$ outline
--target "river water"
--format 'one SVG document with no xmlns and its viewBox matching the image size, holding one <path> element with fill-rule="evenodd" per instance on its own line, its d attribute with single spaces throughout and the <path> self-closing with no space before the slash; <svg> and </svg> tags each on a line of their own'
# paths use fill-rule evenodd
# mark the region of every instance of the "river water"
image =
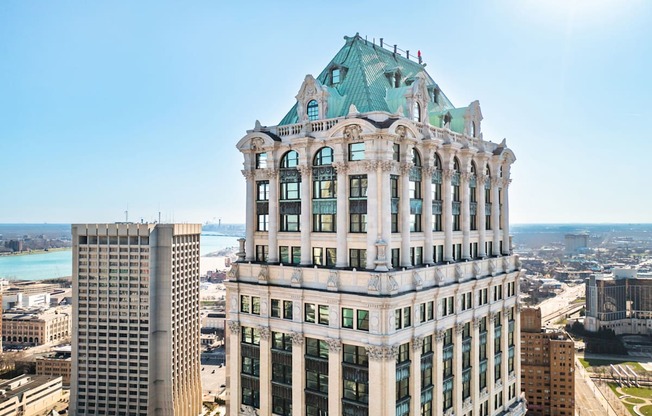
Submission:
<svg viewBox="0 0 652 416">
<path fill-rule="evenodd" d="M 25 255 L 0 256 L 0 278 L 24 280 L 38 280 L 55 278 L 60 277 L 67 277 L 72 275 L 72 250 Z M 237 237 L 211 234 L 207 233 L 201 235 L 200 246 L 200 255 L 205 256 L 210 253 L 214 253 L 227 247 L 238 247 Z"/>
</svg>

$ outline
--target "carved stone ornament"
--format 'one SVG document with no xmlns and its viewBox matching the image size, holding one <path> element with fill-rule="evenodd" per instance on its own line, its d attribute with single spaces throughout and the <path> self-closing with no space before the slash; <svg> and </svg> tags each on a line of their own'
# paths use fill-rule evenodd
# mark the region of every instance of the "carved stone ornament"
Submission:
<svg viewBox="0 0 652 416">
<path fill-rule="evenodd" d="M 463 332 L 465 324 L 463 323 L 456 323 L 455 328 L 455 333 L 457 334 L 461 334 Z"/>
<path fill-rule="evenodd" d="M 481 275 L 481 268 L 479 262 L 474 262 L 473 265 L 473 273 L 475 277 L 480 277 Z"/>
<path fill-rule="evenodd" d="M 338 174 L 345 174 L 348 172 L 349 168 L 348 164 L 344 162 L 334 162 L 332 165 L 335 169 Z"/>
<path fill-rule="evenodd" d="M 393 170 L 395 165 L 395 162 L 387 160 L 383 160 L 385 161 L 380 161 L 379 164 L 380 167 L 383 172 L 389 172 Z"/>
<path fill-rule="evenodd" d="M 435 282 L 438 286 L 439 285 L 445 280 L 445 277 L 440 267 L 435 270 Z"/>
<path fill-rule="evenodd" d="M 438 342 L 443 342 L 445 338 L 446 332 L 446 330 L 440 329 L 435 331 L 435 340 Z"/>
<path fill-rule="evenodd" d="M 399 171 L 401 174 L 405 174 L 409 173 L 410 169 L 414 166 L 413 163 L 409 162 L 402 162 L 399 166 Z"/>
<path fill-rule="evenodd" d="M 270 331 L 269 327 L 259 326 L 258 328 L 259 334 L 261 339 L 265 340 L 269 340 L 271 335 L 271 331 Z"/>
<path fill-rule="evenodd" d="M 370 345 L 365 347 L 367 353 L 370 360 L 380 361 L 381 360 L 395 360 L 398 355 L 398 346 L 380 346 Z"/>
<path fill-rule="evenodd" d="M 484 399 L 488 397 L 489 393 L 488 394 L 488 390 L 486 387 L 480 391 L 480 399 Z"/>
<path fill-rule="evenodd" d="M 241 409 L 240 414 L 242 416 L 258 416 L 257 410 L 254 407 L 246 405 L 241 405 Z"/>
<path fill-rule="evenodd" d="M 227 277 L 231 280 L 235 280 L 238 278 L 239 270 L 239 264 L 237 263 L 233 263 L 231 266 L 231 267 L 227 273 Z"/>
<path fill-rule="evenodd" d="M 363 163 L 365 173 L 366 172 L 375 172 L 378 166 L 378 161 L 370 160 L 365 160 Z"/>
<path fill-rule="evenodd" d="M 405 126 L 401 125 L 400 125 L 396 127 L 396 133 L 400 141 L 404 140 L 407 134 L 407 130 Z"/>
<path fill-rule="evenodd" d="M 356 124 L 355 125 L 351 125 L 346 127 L 344 130 L 344 135 L 343 135 L 346 140 L 355 141 L 359 141 L 363 139 L 359 136 L 362 132 L 362 127 Z"/>
<path fill-rule="evenodd" d="M 472 400 L 470 396 L 463 401 L 463 408 L 466 409 L 471 407 L 472 405 Z"/>
<path fill-rule="evenodd" d="M 503 271 L 507 272 L 509 268 L 509 258 L 507 257 L 503 257 L 502 259 L 502 263 Z"/>
<path fill-rule="evenodd" d="M 292 341 L 294 345 L 303 345 L 304 341 L 304 335 L 301 333 L 295 332 L 291 332 L 290 334 Z"/>
<path fill-rule="evenodd" d="M 498 187 L 500 186 L 502 182 L 500 178 L 491 178 L 491 181 L 492 187 Z"/>
<path fill-rule="evenodd" d="M 454 416 L 454 409 L 452 408 L 448 408 L 450 409 L 445 410 L 443 414 L 443 416 Z"/>
<path fill-rule="evenodd" d="M 413 351 L 418 351 L 422 349 L 424 341 L 423 337 L 418 337 L 414 336 L 412 340 L 412 345 Z"/>
<path fill-rule="evenodd" d="M 241 329 L 241 326 L 239 322 L 237 321 L 233 321 L 229 320 L 228 323 L 229 328 L 232 334 L 239 334 Z"/>
<path fill-rule="evenodd" d="M 310 176 L 312 172 L 312 168 L 308 166 L 303 165 L 299 165 L 298 167 L 297 165 L 297 169 L 300 173 L 302 177 L 308 177 Z"/>
<path fill-rule="evenodd" d="M 326 341 L 328 345 L 329 349 L 329 351 L 334 352 L 338 352 L 341 350 L 342 346 L 341 340 L 332 338 L 327 338 Z"/>
<path fill-rule="evenodd" d="M 388 275 L 388 279 L 390 290 L 391 291 L 397 291 L 399 287 L 394 274 L 390 274 Z"/>
<path fill-rule="evenodd" d="M 269 269 L 267 265 L 261 265 L 260 270 L 258 274 L 258 280 L 261 281 L 265 281 L 265 282 L 269 280 Z"/>
<path fill-rule="evenodd" d="M 519 302 L 518 301 L 515 305 L 516 309 L 516 311 L 520 313 L 523 307 L 521 303 Z"/>
<path fill-rule="evenodd" d="M 427 178 L 432 178 L 432 176 L 436 171 L 437 169 L 432 166 L 424 166 L 426 167 L 422 167 L 422 175 L 423 175 Z"/>
<path fill-rule="evenodd" d="M 452 169 L 444 169 L 442 172 L 442 177 L 446 180 L 451 180 L 454 172 Z"/>
<path fill-rule="evenodd" d="M 502 313 L 503 311 L 503 316 L 507 317 L 510 311 L 511 307 L 507 306 L 505 306 L 504 308 L 503 306 Z"/>
<path fill-rule="evenodd" d="M 479 176 L 478 174 L 476 180 L 479 187 L 483 187 L 486 183 L 488 177 L 484 174 L 480 174 Z"/>
<path fill-rule="evenodd" d="M 470 180 L 471 174 L 467 172 L 462 172 L 460 175 L 460 180 L 464 182 L 468 182 Z"/>
<path fill-rule="evenodd" d="M 331 270 L 329 273 L 327 284 L 327 288 L 330 290 L 338 290 L 339 288 L 339 272 L 335 270 Z"/>
<path fill-rule="evenodd" d="M 489 268 L 489 272 L 493 275 L 495 275 L 496 271 L 496 264 L 494 259 L 490 259 L 489 262 L 488 266 Z"/>
<path fill-rule="evenodd" d="M 423 287 L 423 279 L 418 272 L 419 271 L 413 271 L 412 275 L 414 283 L 414 284 L 418 289 Z"/>
<path fill-rule="evenodd" d="M 271 169 L 265 169 L 263 173 L 265 177 L 269 179 L 273 179 L 277 178 L 278 174 L 279 174 L 279 170 L 270 168 Z"/>
<path fill-rule="evenodd" d="M 475 317 L 473 320 L 473 327 L 476 329 L 480 327 L 482 319 L 479 317 Z"/>
<path fill-rule="evenodd" d="M 462 267 L 460 264 L 456 264 L 455 269 L 455 273 L 457 281 L 458 280 L 462 279 L 464 276 L 464 272 Z"/>
<path fill-rule="evenodd" d="M 381 279 L 380 274 L 374 273 L 375 274 L 370 274 L 370 276 L 368 284 L 368 291 L 373 292 L 379 292 L 380 290 L 380 281 Z"/>
<path fill-rule="evenodd" d="M 502 187 L 504 188 L 508 188 L 512 181 L 512 179 L 504 179 L 502 182 Z"/>
<path fill-rule="evenodd" d="M 253 180 L 255 176 L 255 171 L 251 170 L 241 170 L 241 172 L 246 179 L 249 180 Z"/>
<path fill-rule="evenodd" d="M 299 284 L 299 286 L 302 282 L 302 274 L 303 270 L 302 269 L 297 267 L 293 269 L 293 273 L 291 277 L 291 284 Z"/>
</svg>

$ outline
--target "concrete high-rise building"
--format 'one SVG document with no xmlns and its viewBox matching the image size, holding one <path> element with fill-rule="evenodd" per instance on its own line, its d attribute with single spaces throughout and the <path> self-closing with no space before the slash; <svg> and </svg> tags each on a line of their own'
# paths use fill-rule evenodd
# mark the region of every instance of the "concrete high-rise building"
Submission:
<svg viewBox="0 0 652 416">
<path fill-rule="evenodd" d="M 73 225 L 73 326 L 71 390 L 71 415 L 156 415 L 195 416 L 201 412 L 199 297 L 199 249 L 201 228 L 200 224 L 146 224 L 119 223 Z"/>
<path fill-rule="evenodd" d="M 243 153 L 246 184 L 246 241 L 242 241 L 240 260 L 231 267 L 227 287 L 229 415 L 467 415 L 520 415 L 526 412 L 520 386 L 518 294 L 520 265 L 509 244 L 508 190 L 514 154 L 504 145 L 484 140 L 481 130 L 482 116 L 478 102 L 456 109 L 422 65 L 421 58 L 356 37 L 350 38 L 317 78 L 307 75 L 296 96 L 296 104 L 277 126 L 263 127 L 259 122 L 236 146 Z"/>
<path fill-rule="evenodd" d="M 589 235 L 584 233 L 579 234 L 565 234 L 565 254 L 570 255 L 577 254 L 583 251 L 586 251 L 588 247 L 588 241 Z"/>
<path fill-rule="evenodd" d="M 539 308 L 524 308 L 521 312 L 521 385 L 527 399 L 528 415 L 541 416 L 573 416 L 575 407 L 574 341 L 562 330 L 541 329 L 541 312 Z"/>
</svg>

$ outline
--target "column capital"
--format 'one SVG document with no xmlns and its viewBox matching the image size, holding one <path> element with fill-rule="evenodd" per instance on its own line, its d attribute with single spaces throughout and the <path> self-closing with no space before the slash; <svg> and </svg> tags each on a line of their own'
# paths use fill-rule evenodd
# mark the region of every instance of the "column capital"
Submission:
<svg viewBox="0 0 652 416">
<path fill-rule="evenodd" d="M 239 334 L 241 330 L 241 326 L 239 321 L 234 321 L 230 320 L 229 322 L 228 320 L 228 326 L 232 334 Z"/>
<path fill-rule="evenodd" d="M 267 341 L 270 339 L 271 335 L 271 331 L 269 327 L 262 326 L 258 326 L 258 330 L 259 332 L 260 338 Z"/>
<path fill-rule="evenodd" d="M 422 349 L 424 341 L 424 338 L 422 337 L 415 336 L 412 340 L 412 347 L 413 351 L 419 351 Z"/>
<path fill-rule="evenodd" d="M 463 332 L 465 324 L 459 322 L 455 324 L 455 334 L 457 335 L 461 335 Z"/>
<path fill-rule="evenodd" d="M 293 344 L 296 345 L 303 345 L 304 341 L 304 337 L 303 333 L 295 332 L 291 332 L 290 334 L 292 341 Z"/>
<path fill-rule="evenodd" d="M 278 169 L 268 168 L 270 169 L 264 169 L 262 172 L 262 176 L 269 179 L 274 179 L 278 177 L 279 171 Z"/>
<path fill-rule="evenodd" d="M 414 165 L 412 162 L 401 162 L 399 166 L 399 172 L 402 174 L 407 174 Z"/>
<path fill-rule="evenodd" d="M 345 174 L 348 172 L 349 168 L 349 167 L 348 163 L 344 162 L 335 162 L 331 165 L 335 168 L 337 174 Z"/>
<path fill-rule="evenodd" d="M 241 170 L 242 175 L 248 180 L 253 180 L 255 176 L 255 171 L 253 170 Z"/>
<path fill-rule="evenodd" d="M 482 187 L 486 184 L 486 181 L 490 178 L 485 174 L 477 174 L 476 176 L 478 185 Z"/>
<path fill-rule="evenodd" d="M 362 132 L 362 129 L 360 125 L 356 124 L 353 124 L 346 127 L 345 128 L 343 134 L 343 139 L 345 140 L 356 141 L 361 141 L 363 137 L 360 137 L 360 133 Z"/>
<path fill-rule="evenodd" d="M 443 168 L 442 175 L 443 179 L 446 180 L 450 181 L 452 179 L 453 175 L 455 172 L 454 170 L 449 168 L 445 168 L 444 170 Z"/>
<path fill-rule="evenodd" d="M 379 346 L 375 345 L 369 345 L 365 347 L 370 360 L 380 361 L 385 360 L 396 360 L 398 356 L 398 346 L 387 346 L 383 345 Z"/>
<path fill-rule="evenodd" d="M 396 162 L 391 160 L 381 160 L 383 161 L 379 161 L 379 166 L 383 172 L 390 172 L 395 169 Z"/>
<path fill-rule="evenodd" d="M 365 172 L 375 172 L 377 169 L 379 165 L 379 161 L 373 160 L 366 160 L 364 161 L 363 162 L 363 168 Z"/>
<path fill-rule="evenodd" d="M 445 338 L 446 330 L 442 329 L 438 329 L 435 333 L 435 339 L 437 343 L 443 343 L 443 342 Z"/>
<path fill-rule="evenodd" d="M 300 173 L 302 177 L 308 177 L 310 176 L 312 172 L 312 167 L 310 166 L 301 165 L 297 166 L 297 169 Z"/>
<path fill-rule="evenodd" d="M 480 317 L 474 317 L 473 320 L 473 327 L 474 329 L 478 329 L 480 327 L 482 318 Z"/>
<path fill-rule="evenodd" d="M 326 339 L 329 349 L 329 351 L 333 352 L 337 352 L 341 351 L 342 347 L 342 343 L 340 339 L 328 338 Z"/>
<path fill-rule="evenodd" d="M 492 177 L 491 179 L 491 183 L 492 187 L 499 187 L 502 183 L 502 182 L 501 178 L 496 177 Z"/>
<path fill-rule="evenodd" d="M 508 188 L 512 181 L 512 179 L 508 178 L 503 178 L 502 183 L 502 187 L 504 188 Z"/>
</svg>

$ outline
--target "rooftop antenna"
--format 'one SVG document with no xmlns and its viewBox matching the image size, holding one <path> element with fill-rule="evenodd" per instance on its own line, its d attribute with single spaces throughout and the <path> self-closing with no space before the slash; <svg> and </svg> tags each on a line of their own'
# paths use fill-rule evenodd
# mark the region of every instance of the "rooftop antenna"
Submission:
<svg viewBox="0 0 652 416">
<path fill-rule="evenodd" d="M 125 215 L 125 222 L 129 222 L 128 217 L 128 208 L 127 206 L 127 210 L 124 211 Z"/>
<path fill-rule="evenodd" d="M 160 225 L 161 221 L 161 211 L 158 211 L 158 222 Z"/>
<path fill-rule="evenodd" d="M 382 49 L 383 45 L 383 38 L 380 38 L 380 46 Z"/>
</svg>

